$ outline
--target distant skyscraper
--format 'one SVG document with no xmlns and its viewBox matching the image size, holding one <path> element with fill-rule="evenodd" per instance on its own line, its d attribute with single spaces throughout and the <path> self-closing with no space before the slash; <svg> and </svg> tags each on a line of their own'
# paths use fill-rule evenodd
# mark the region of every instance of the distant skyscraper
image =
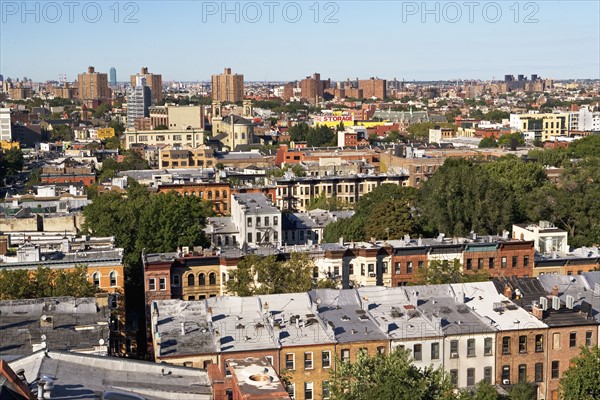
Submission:
<svg viewBox="0 0 600 400">
<path fill-rule="evenodd" d="M 127 128 L 134 128 L 136 119 L 147 117 L 149 117 L 149 108 L 151 104 L 151 89 L 146 84 L 147 82 L 145 76 L 137 76 L 135 84 L 129 91 L 127 98 Z"/>
<path fill-rule="evenodd" d="M 215 101 L 220 101 L 235 102 L 242 101 L 244 97 L 244 76 L 240 74 L 231 74 L 231 68 L 225 68 L 223 74 L 218 74 L 212 75 L 212 99 Z"/>
<path fill-rule="evenodd" d="M 79 99 L 87 101 L 93 100 L 103 102 L 111 99 L 111 91 L 108 85 L 108 77 L 106 73 L 96 73 L 94 67 L 90 66 L 87 73 L 78 74 L 78 87 Z"/>
<path fill-rule="evenodd" d="M 153 105 L 162 100 L 162 75 L 159 74 L 149 73 L 147 67 L 141 67 L 141 74 L 131 75 L 130 79 L 130 83 L 133 88 L 136 84 L 136 78 L 141 76 L 145 78 L 146 84 L 150 89 L 151 93 L 151 101 Z"/>
<path fill-rule="evenodd" d="M 10 112 L 10 108 L 0 108 L 0 140 L 5 141 L 12 141 L 11 125 Z"/>
<path fill-rule="evenodd" d="M 116 87 L 117 85 L 117 75 L 116 70 L 113 66 L 110 70 L 110 86 L 112 87 Z"/>
<path fill-rule="evenodd" d="M 0 74 L 0 81 L 4 81 L 4 78 L 2 74 Z"/>
</svg>

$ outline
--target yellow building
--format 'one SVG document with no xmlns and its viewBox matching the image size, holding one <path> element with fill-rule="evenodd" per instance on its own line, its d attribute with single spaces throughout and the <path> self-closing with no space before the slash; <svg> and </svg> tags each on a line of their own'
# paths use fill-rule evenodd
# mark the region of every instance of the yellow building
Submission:
<svg viewBox="0 0 600 400">
<path fill-rule="evenodd" d="M 106 128 L 98 128 L 97 133 L 98 139 L 107 139 L 115 136 L 115 132 L 114 128 L 110 127 Z"/>
<path fill-rule="evenodd" d="M 125 134 L 125 148 L 130 149 L 133 144 L 140 144 L 152 146 L 170 145 L 171 146 L 186 146 L 194 148 L 204 144 L 204 131 L 191 129 L 189 130 L 160 130 L 138 131 L 127 131 Z"/>
<path fill-rule="evenodd" d="M 20 149 L 20 143 L 16 141 L 12 142 L 13 141 L 7 141 L 4 140 L 0 141 L 0 148 L 5 151 L 7 150 L 14 149 Z"/>
<path fill-rule="evenodd" d="M 523 132 L 526 137 L 529 135 L 536 139 L 543 141 L 550 141 L 559 136 L 567 136 L 569 127 L 569 113 L 531 113 L 527 114 L 510 114 L 510 127 L 515 130 Z"/>
</svg>

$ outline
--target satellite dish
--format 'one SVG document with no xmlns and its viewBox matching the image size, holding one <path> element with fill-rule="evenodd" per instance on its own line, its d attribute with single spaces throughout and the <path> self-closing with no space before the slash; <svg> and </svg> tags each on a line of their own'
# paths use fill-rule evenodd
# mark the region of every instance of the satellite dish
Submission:
<svg viewBox="0 0 600 400">
<path fill-rule="evenodd" d="M 41 336 L 41 340 L 44 341 L 47 339 L 46 335 L 44 334 L 42 335 Z"/>
<path fill-rule="evenodd" d="M 99 345 L 101 346 L 105 344 L 105 343 L 104 339 L 100 338 L 102 339 L 99 339 Z"/>
</svg>

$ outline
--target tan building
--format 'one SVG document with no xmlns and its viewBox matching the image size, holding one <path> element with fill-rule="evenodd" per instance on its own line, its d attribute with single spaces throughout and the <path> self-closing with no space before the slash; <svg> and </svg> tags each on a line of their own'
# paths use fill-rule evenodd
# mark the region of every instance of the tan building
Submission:
<svg viewBox="0 0 600 400">
<path fill-rule="evenodd" d="M 386 99 L 386 80 L 378 79 L 372 77 L 367 80 L 359 80 L 359 89 L 362 89 L 364 98 L 376 98 L 382 100 Z"/>
<path fill-rule="evenodd" d="M 149 73 L 147 67 L 142 67 L 140 73 L 135 75 L 131 75 L 130 80 L 131 87 L 135 87 L 136 83 L 136 78 L 140 76 L 146 78 L 146 86 L 150 87 L 151 93 L 151 103 L 154 104 L 162 100 L 162 75 L 160 74 Z"/>
<path fill-rule="evenodd" d="M 316 101 L 323 96 L 324 90 L 324 86 L 319 73 L 314 73 L 313 75 L 301 80 L 300 84 L 301 94 L 301 98 L 311 101 Z"/>
<path fill-rule="evenodd" d="M 203 106 L 196 106 L 192 105 L 186 106 L 170 106 L 152 106 L 149 110 L 151 129 L 155 129 L 160 126 L 163 126 L 170 130 L 184 130 L 189 127 L 195 129 L 204 129 L 204 111 Z"/>
<path fill-rule="evenodd" d="M 213 149 L 205 145 L 194 148 L 186 146 L 175 148 L 169 145 L 159 150 L 159 168 L 204 168 L 202 167 L 210 168 L 214 167 L 216 164 L 215 154 Z"/>
<path fill-rule="evenodd" d="M 244 100 L 242 116 L 231 114 L 224 117 L 222 113 L 221 101 L 213 101 L 212 124 L 213 139 L 220 141 L 226 147 L 233 151 L 239 145 L 247 145 L 254 142 L 254 125 L 252 121 L 252 105 L 250 100 Z"/>
<path fill-rule="evenodd" d="M 244 76 L 240 74 L 231 74 L 231 68 L 225 68 L 223 74 L 218 74 L 212 75 L 212 97 L 213 101 L 234 102 L 242 101 L 244 97 Z"/>
<path fill-rule="evenodd" d="M 138 144 L 150 146 L 163 146 L 168 145 L 176 147 L 186 146 L 194 148 L 204 144 L 204 131 L 191 129 L 189 130 L 160 130 L 138 131 L 129 131 L 125 133 L 125 148 L 128 149 L 132 147 L 132 145 Z"/>
<path fill-rule="evenodd" d="M 90 66 L 87 73 L 78 74 L 78 98 L 81 100 L 90 100 L 107 101 L 111 99 L 111 91 L 108 84 L 108 74 L 96 72 L 93 66 Z"/>
</svg>

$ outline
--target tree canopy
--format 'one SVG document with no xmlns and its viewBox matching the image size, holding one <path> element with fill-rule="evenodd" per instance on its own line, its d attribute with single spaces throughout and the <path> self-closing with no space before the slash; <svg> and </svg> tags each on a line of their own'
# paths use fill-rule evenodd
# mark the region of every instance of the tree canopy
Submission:
<svg viewBox="0 0 600 400">
<path fill-rule="evenodd" d="M 580 355 L 571 360 L 571 366 L 564 373 L 560 381 L 560 387 L 561 395 L 564 400 L 592 400 L 600 398 L 600 350 L 597 345 L 592 348 L 582 347 Z"/>
<path fill-rule="evenodd" d="M 312 128 L 305 123 L 300 123 L 290 128 L 289 133 L 293 141 L 306 141 L 309 147 L 333 146 L 337 146 L 337 137 L 334 129 L 332 129 L 324 125 L 320 125 Z"/>
</svg>

